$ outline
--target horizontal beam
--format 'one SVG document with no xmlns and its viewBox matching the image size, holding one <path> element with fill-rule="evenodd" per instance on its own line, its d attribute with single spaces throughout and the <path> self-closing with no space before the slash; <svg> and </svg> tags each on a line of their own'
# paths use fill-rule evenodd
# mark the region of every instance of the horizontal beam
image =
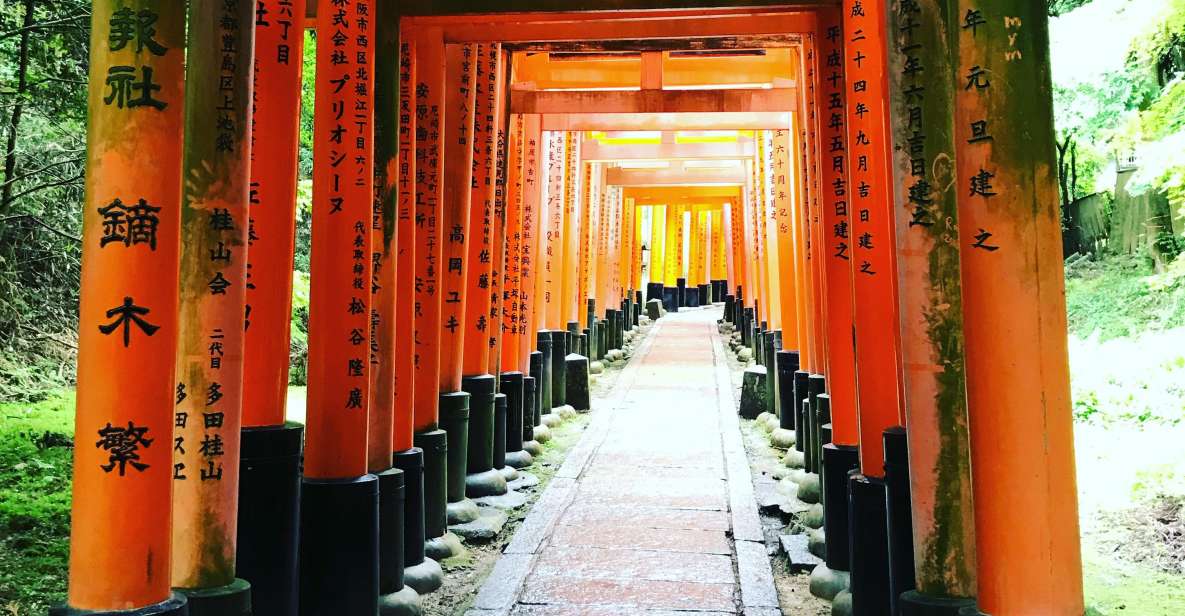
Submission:
<svg viewBox="0 0 1185 616">
<path fill-rule="evenodd" d="M 794 111 L 797 98 L 797 88 L 773 88 L 767 89 L 681 90 L 593 91 L 511 91 L 511 112 L 527 114 L 626 114 L 649 113 L 787 112 Z"/>
<path fill-rule="evenodd" d="M 617 145 L 601 143 L 594 139 L 585 139 L 581 145 L 581 159 L 587 162 L 615 162 L 645 160 L 665 160 L 669 161 L 690 160 L 717 160 L 751 158 L 756 153 L 752 139 L 745 139 L 730 143 L 670 143 Z"/>
<path fill-rule="evenodd" d="M 709 10 L 730 8 L 727 0 L 510 0 L 405 0 L 400 3 L 400 12 L 405 15 L 450 15 L 536 12 L 607 11 L 644 10 L 700 9 Z M 839 6 L 841 0 L 797 0 L 790 2 L 783 0 L 745 0 L 745 4 L 753 7 L 770 6 L 784 7 L 796 10 L 808 10 L 813 8 Z"/>
<path fill-rule="evenodd" d="M 740 198 L 740 187 L 697 187 L 681 186 L 659 187 L 626 187 L 623 191 L 623 198 L 633 198 L 636 204 L 680 204 L 715 203 L 721 200 L 735 200 Z"/>
<path fill-rule="evenodd" d="M 588 89 L 597 88 L 638 88 L 642 80 L 642 62 L 640 54 L 580 54 L 559 60 L 549 53 L 516 52 L 512 89 L 532 90 Z M 663 58 L 661 83 L 670 89 L 706 84 L 740 87 L 753 84 L 795 85 L 799 65 L 796 48 L 762 49 L 760 55 L 725 55 L 667 56 Z M 739 54 L 744 52 L 725 52 L 721 54 Z"/>
<path fill-rule="evenodd" d="M 792 113 L 756 112 L 743 113 L 733 112 L 714 113 L 617 113 L 546 114 L 542 116 L 542 130 L 598 131 L 661 131 L 724 130 L 759 130 L 789 128 Z"/>
<path fill-rule="evenodd" d="M 614 167 L 606 171 L 606 184 L 613 185 L 643 187 L 674 186 L 743 186 L 747 176 L 742 169 L 720 168 L 700 168 L 686 169 L 678 167 L 670 169 L 630 169 Z"/>
</svg>

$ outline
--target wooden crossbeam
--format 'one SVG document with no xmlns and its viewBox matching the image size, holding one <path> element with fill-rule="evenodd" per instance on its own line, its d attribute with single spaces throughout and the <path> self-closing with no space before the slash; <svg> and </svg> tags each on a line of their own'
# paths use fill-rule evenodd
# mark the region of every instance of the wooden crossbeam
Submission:
<svg viewBox="0 0 1185 616">
<path fill-rule="evenodd" d="M 542 116 L 542 130 L 607 131 L 749 130 L 774 129 L 790 126 L 792 113 L 764 112 L 720 112 L 716 113 L 604 113 L 548 114 Z"/>
<path fill-rule="evenodd" d="M 640 169 L 612 168 L 607 171 L 607 184 L 615 185 L 647 187 L 668 186 L 744 186 L 745 176 L 744 170 L 732 169 L 705 169 L 701 168 L 689 169 L 680 168 L 668 169 Z"/>
<path fill-rule="evenodd" d="M 773 88 L 767 89 L 685 90 L 593 91 L 516 91 L 511 94 L 511 113 L 538 114 L 626 114 L 649 113 L 789 112 L 795 110 L 797 97 L 797 88 Z"/>
<path fill-rule="evenodd" d="M 644 160 L 719 160 L 751 158 L 754 152 L 753 141 L 745 139 L 730 143 L 670 143 L 617 145 L 611 144 L 604 144 L 589 138 L 582 145 L 582 159 L 591 162 L 614 162 Z"/>
</svg>

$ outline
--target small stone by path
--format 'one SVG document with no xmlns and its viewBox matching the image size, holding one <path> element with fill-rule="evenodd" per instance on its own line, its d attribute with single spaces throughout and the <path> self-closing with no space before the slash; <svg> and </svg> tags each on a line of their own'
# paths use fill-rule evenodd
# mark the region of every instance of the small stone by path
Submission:
<svg viewBox="0 0 1185 616">
<path fill-rule="evenodd" d="M 668 314 L 662 318 L 626 368 L 612 393 L 597 403 L 589 429 L 512 540 L 479 593 L 469 615 L 531 616 L 644 614 L 654 616 L 692 612 L 709 615 L 738 614 L 757 616 L 780 614 L 767 552 L 760 536 L 748 464 L 741 442 L 721 344 L 714 330 L 719 308 Z"/>
</svg>

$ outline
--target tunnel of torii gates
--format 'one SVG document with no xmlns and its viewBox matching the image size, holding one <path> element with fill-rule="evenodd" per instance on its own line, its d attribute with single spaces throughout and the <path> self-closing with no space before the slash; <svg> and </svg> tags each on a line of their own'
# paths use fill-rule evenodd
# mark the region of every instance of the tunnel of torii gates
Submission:
<svg viewBox="0 0 1185 616">
<path fill-rule="evenodd" d="M 530 462 L 559 408 L 588 409 L 588 363 L 619 347 L 645 313 L 723 301 L 722 331 L 737 331 L 760 363 L 745 378 L 768 389 L 741 411 L 770 413 L 808 471 L 821 474 L 829 572 L 848 572 L 856 614 L 1083 614 L 1045 5 L 1029 0 L 847 0 L 713 7 L 713 0 L 517 1 L 271 0 L 95 0 L 93 7 L 72 539 L 68 599 L 58 614 L 415 614 L 419 598 L 441 585 L 439 560 L 465 549 L 449 529 L 479 515 L 472 498 L 506 492 L 506 477 Z M 285 422 L 304 28 L 317 31 L 307 423 Z"/>
</svg>

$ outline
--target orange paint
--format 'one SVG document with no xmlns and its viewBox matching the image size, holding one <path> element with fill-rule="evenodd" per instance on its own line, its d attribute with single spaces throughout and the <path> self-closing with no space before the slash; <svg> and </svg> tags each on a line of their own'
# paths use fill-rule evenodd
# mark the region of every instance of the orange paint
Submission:
<svg viewBox="0 0 1185 616">
<path fill-rule="evenodd" d="M 778 302 L 783 320 L 782 328 L 782 350 L 800 351 L 801 338 L 800 315 L 798 311 L 798 296 L 801 285 L 795 269 L 797 229 L 799 225 L 798 206 L 797 174 L 791 162 L 789 129 L 778 129 L 773 131 L 762 131 L 769 134 L 772 157 L 770 168 L 772 173 L 771 195 L 773 207 L 770 223 L 774 231 L 775 243 L 769 246 L 769 250 L 776 253 L 778 263 L 786 269 L 779 292 Z"/>
<path fill-rule="evenodd" d="M 445 85 L 443 115 L 443 194 L 441 228 L 442 258 L 437 269 L 441 291 L 439 393 L 460 391 L 463 355 L 476 352 L 472 344 L 466 345 L 466 329 L 464 325 L 468 295 L 466 291 L 466 273 L 474 265 L 466 262 L 471 236 L 476 230 L 470 224 L 476 82 L 476 45 L 445 45 Z M 476 345 L 483 345 L 485 340 L 477 340 Z"/>
<path fill-rule="evenodd" d="M 634 200 L 630 199 L 618 199 L 621 214 L 619 227 L 621 237 L 619 244 L 618 266 L 619 270 L 618 276 L 619 300 L 624 299 L 627 292 L 636 288 L 633 279 L 634 278 L 636 215 Z"/>
<path fill-rule="evenodd" d="M 544 327 L 543 322 L 544 318 L 540 302 L 543 273 L 540 268 L 542 264 L 541 245 L 544 212 L 541 206 L 544 180 L 541 176 L 540 163 L 543 159 L 545 144 L 538 116 L 524 116 L 523 121 L 523 136 L 524 152 L 522 172 L 523 176 L 522 252 L 520 258 L 520 309 L 522 310 L 518 369 L 526 374 L 529 370 L 529 355 L 535 349 L 536 331 Z"/>
<path fill-rule="evenodd" d="M 594 181 L 594 167 L 600 167 L 592 162 L 582 164 L 585 190 L 582 195 L 582 222 L 579 237 L 579 267 L 577 275 L 577 300 L 584 307 L 577 311 L 577 319 L 583 328 L 588 328 L 587 298 L 596 297 L 595 283 L 596 247 L 594 243 L 596 235 L 596 222 L 595 209 L 596 201 L 599 197 L 600 183 Z"/>
<path fill-rule="evenodd" d="M 820 27 L 816 37 L 819 43 L 817 63 L 820 78 L 817 92 L 820 130 L 818 134 L 823 155 L 821 169 L 822 226 L 826 240 L 818 244 L 817 260 L 821 261 L 826 278 L 826 327 L 827 345 L 826 367 L 828 392 L 831 398 L 832 442 L 837 445 L 854 446 L 858 445 L 855 351 L 853 343 L 853 304 L 848 181 L 849 160 L 847 147 L 846 124 L 843 35 L 838 10 L 820 11 Z"/>
<path fill-rule="evenodd" d="M 812 327 L 812 283 L 808 267 L 809 247 L 807 227 L 809 223 L 808 200 L 808 179 L 805 172 L 805 163 L 801 154 L 802 114 L 797 114 L 798 124 L 788 133 L 787 147 L 790 164 L 793 165 L 795 180 L 795 196 L 793 200 L 794 234 L 794 255 L 793 268 L 798 291 L 795 298 L 797 319 L 795 325 L 798 337 L 800 357 L 800 369 L 807 372 L 815 372 L 816 366 L 812 352 L 814 342 Z"/>
<path fill-rule="evenodd" d="M 367 438 L 370 395 L 370 315 L 372 272 L 371 230 L 373 211 L 373 125 L 368 114 L 338 118 L 333 109 L 373 108 L 374 48 L 357 44 L 360 40 L 373 41 L 374 21 L 365 20 L 365 28 L 351 18 L 349 26 L 335 25 L 328 20 L 318 22 L 318 40 L 329 41 L 340 28 L 352 28 L 342 46 L 318 45 L 314 127 L 313 234 L 316 239 L 311 248 L 307 434 L 305 452 L 305 476 L 315 478 L 344 478 L 361 476 L 367 472 Z M 348 65 L 335 64 L 334 52 L 343 52 L 352 60 Z M 365 86 L 361 96 L 355 87 L 338 86 L 343 80 Z"/>
<path fill-rule="evenodd" d="M 848 145 L 852 163 L 846 188 L 850 199 L 856 352 L 861 470 L 867 476 L 884 477 L 883 430 L 903 424 L 901 393 L 899 324 L 896 294 L 896 265 L 893 256 L 894 237 L 891 206 L 889 152 L 884 25 L 886 0 L 863 1 L 863 13 L 844 21 L 848 82 Z M 845 0 L 845 15 L 851 15 L 852 0 Z M 857 107 L 866 108 L 865 112 L 857 114 Z"/>
<path fill-rule="evenodd" d="M 414 38 L 404 37 L 400 42 L 399 57 L 398 113 L 399 123 L 399 155 L 396 236 L 397 255 L 394 281 L 399 299 L 395 303 L 394 322 L 395 333 L 393 348 L 394 359 L 393 390 L 394 419 L 392 449 L 396 452 L 406 451 L 414 446 L 414 389 L 417 351 L 416 320 L 416 308 L 419 303 L 416 288 L 417 245 L 415 216 L 416 212 L 416 163 L 415 118 L 416 50 Z"/>
<path fill-rule="evenodd" d="M 368 470 L 377 474 L 391 468 L 394 449 L 396 366 L 402 356 L 395 353 L 396 321 L 399 292 L 397 281 L 399 257 L 398 231 L 399 217 L 399 167 L 401 121 L 399 115 L 399 68 L 400 58 L 398 21 L 389 12 L 389 3 L 380 3 L 375 8 L 376 35 L 374 41 L 376 52 L 374 99 L 374 126 L 373 204 L 371 226 L 372 257 L 371 356 L 371 400 L 368 431 Z"/>
<path fill-rule="evenodd" d="M 509 54 L 499 46 L 490 45 L 485 56 L 487 84 L 495 96 L 487 107 L 494 129 L 492 143 L 494 153 L 491 158 L 492 170 L 486 190 L 494 205 L 493 251 L 489 294 L 490 304 L 487 318 L 490 324 L 487 338 L 489 351 L 488 356 L 487 373 L 498 375 L 503 371 L 500 348 L 505 333 L 501 325 L 507 299 L 504 295 L 507 253 L 507 218 L 506 169 L 508 156 L 509 120 L 505 94 Z"/>
<path fill-rule="evenodd" d="M 727 265 L 728 241 L 730 230 L 726 224 L 724 207 L 710 211 L 710 219 L 709 226 L 711 255 L 710 256 L 710 279 L 714 281 L 725 280 L 729 278 Z M 716 301 L 723 301 L 723 298 L 712 298 Z"/>
<path fill-rule="evenodd" d="M 569 322 L 578 320 L 577 274 L 579 265 L 579 242 L 582 213 L 580 205 L 580 190 L 581 166 L 579 154 L 580 142 L 579 133 L 569 131 L 564 133 L 565 145 L 563 202 L 564 220 L 560 239 L 563 249 L 560 294 L 560 320 L 557 329 L 566 329 Z"/>
<path fill-rule="evenodd" d="M 503 291 L 501 362 L 505 371 L 521 371 L 521 355 L 520 346 L 526 344 L 525 327 L 526 312 L 523 306 L 523 259 L 525 248 L 523 223 L 525 188 L 523 173 L 523 163 L 525 154 L 524 119 L 521 114 L 511 116 L 508 136 L 509 148 L 507 158 L 506 181 L 506 255 L 504 269 L 505 273 Z"/>
<path fill-rule="evenodd" d="M 183 243 L 180 250 L 178 343 L 175 376 L 178 386 L 173 433 L 173 495 L 171 584 L 176 588 L 199 589 L 220 587 L 234 582 L 237 527 L 238 478 L 243 391 L 244 323 L 250 219 L 248 212 L 251 146 L 252 73 L 249 69 L 253 51 L 255 13 L 250 5 L 240 4 L 233 12 L 224 5 L 189 5 L 187 78 L 190 83 L 220 83 L 220 88 L 189 88 L 186 93 L 186 132 L 181 210 Z"/>
<path fill-rule="evenodd" d="M 466 265 L 469 270 L 467 277 L 464 326 L 466 343 L 462 364 L 463 375 L 479 375 L 487 372 L 490 352 L 488 340 L 494 328 L 490 315 L 494 267 L 494 195 L 492 189 L 495 172 L 497 128 L 494 123 L 494 110 L 496 103 L 496 84 L 490 82 L 490 77 L 496 77 L 498 46 L 476 45 L 472 61 L 473 73 L 472 80 L 476 109 L 471 138 L 471 184 Z M 495 67 L 489 67 L 488 55 L 493 55 Z M 452 150 L 446 147 L 446 155 Z"/>
<path fill-rule="evenodd" d="M 145 48 L 138 53 L 134 42 L 112 51 L 110 41 L 110 20 L 122 1 L 96 0 L 92 6 L 85 196 L 82 211 L 82 246 L 75 430 L 78 440 L 74 455 L 68 606 L 76 609 L 104 611 L 152 605 L 169 597 L 173 406 L 175 402 L 174 357 L 177 346 L 178 275 L 184 93 L 185 5 L 164 0 L 141 2 L 138 6 L 157 15 L 154 40 L 164 49 L 160 56 Z M 118 200 L 127 206 L 143 202 L 158 209 L 155 246 L 146 241 L 101 243 L 107 234 L 101 210 Z M 109 92 L 105 82 L 109 68 L 119 65 L 151 68 L 162 108 L 103 102 Z M 107 427 L 141 439 L 132 453 L 139 457 L 118 462 L 111 450 L 98 446 Z M 152 336 L 134 321 L 127 322 L 128 344 L 124 344 L 124 327 L 108 328 L 117 319 L 106 314 L 128 302 L 149 311 L 139 316 L 154 328 Z M 135 368 L 135 379 L 120 378 L 122 371 Z"/>
<path fill-rule="evenodd" d="M 559 330 L 563 328 L 561 303 L 564 243 L 564 187 L 566 138 L 564 133 L 549 131 L 543 135 L 546 149 L 543 225 L 546 233 L 542 239 L 540 259 L 541 263 L 538 297 L 542 311 L 539 329 Z"/>
<path fill-rule="evenodd" d="M 264 0 L 263 5 L 270 18 L 256 24 L 255 91 L 252 134 L 251 199 L 250 204 L 251 228 L 254 232 L 248 257 L 247 320 L 243 382 L 243 426 L 270 426 L 284 424 L 289 372 L 293 262 L 295 237 L 296 193 L 298 167 L 299 115 L 290 112 L 293 106 L 300 104 L 304 38 L 299 19 L 305 12 L 306 0 L 292 0 L 290 14 L 284 11 L 277 0 Z"/>
<path fill-rule="evenodd" d="M 432 431 L 438 426 L 439 399 L 441 300 L 440 278 L 443 266 L 441 245 L 444 240 L 442 217 L 442 143 L 441 138 L 444 97 L 444 48 L 438 29 L 425 29 L 409 33 L 414 45 L 415 105 L 415 172 L 414 223 L 416 228 L 415 257 L 415 302 L 412 335 L 415 339 L 413 398 L 415 432 Z"/>
</svg>

